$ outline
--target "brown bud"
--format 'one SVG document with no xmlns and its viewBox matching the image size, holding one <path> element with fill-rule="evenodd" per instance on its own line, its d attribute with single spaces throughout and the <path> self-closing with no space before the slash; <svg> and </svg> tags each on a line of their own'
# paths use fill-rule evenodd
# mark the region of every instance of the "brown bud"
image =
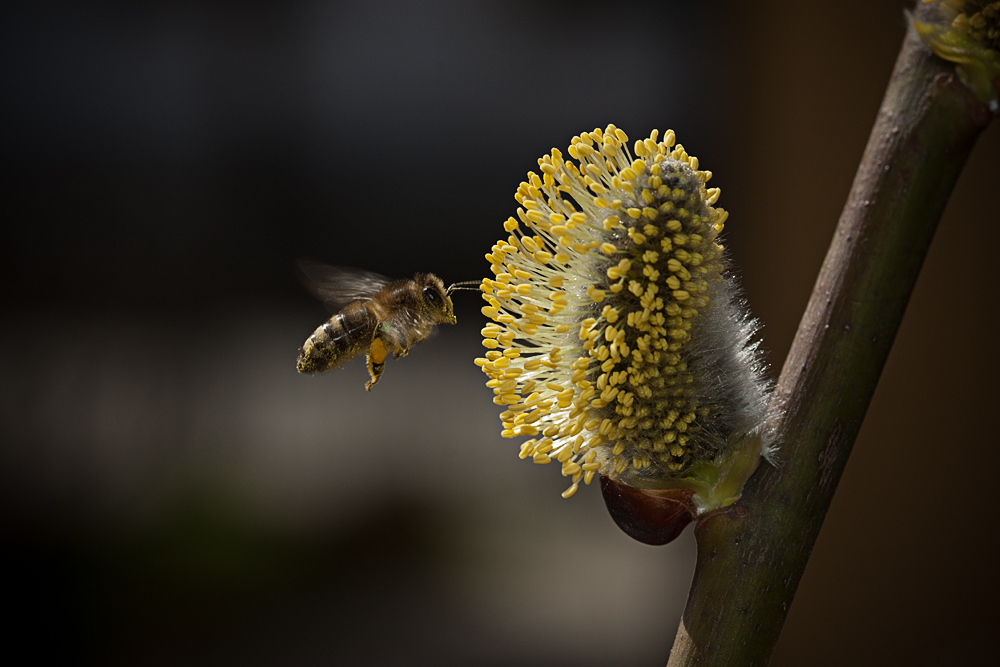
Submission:
<svg viewBox="0 0 1000 667">
<path fill-rule="evenodd" d="M 694 493 L 691 489 L 674 488 L 661 490 L 641 489 L 622 485 L 602 475 L 600 482 L 602 493 L 608 510 L 616 524 L 633 539 L 649 545 L 662 545 L 674 540 L 695 517 L 696 511 L 690 500 Z"/>
</svg>

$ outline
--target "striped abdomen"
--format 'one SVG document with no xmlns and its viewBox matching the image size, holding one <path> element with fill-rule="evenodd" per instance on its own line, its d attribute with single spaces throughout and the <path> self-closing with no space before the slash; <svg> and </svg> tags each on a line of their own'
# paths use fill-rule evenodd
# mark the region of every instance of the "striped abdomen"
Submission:
<svg viewBox="0 0 1000 667">
<path fill-rule="evenodd" d="M 357 301 L 347 305 L 344 309 L 315 330 L 302 347 L 297 362 L 297 371 L 304 373 L 316 373 L 339 367 L 358 354 L 368 349 L 372 342 L 379 318 L 370 310 L 368 302 Z"/>
</svg>

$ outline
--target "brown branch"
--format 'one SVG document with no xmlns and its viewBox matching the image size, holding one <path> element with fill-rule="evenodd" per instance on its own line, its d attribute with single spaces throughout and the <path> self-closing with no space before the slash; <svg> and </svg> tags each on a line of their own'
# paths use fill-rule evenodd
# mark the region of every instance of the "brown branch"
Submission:
<svg viewBox="0 0 1000 667">
<path fill-rule="evenodd" d="M 988 112 L 957 80 L 950 65 L 934 57 L 911 31 L 905 39 L 851 191 L 771 403 L 770 423 L 777 434 L 781 463 L 777 468 L 764 465 L 749 481 L 738 506 L 703 518 L 697 526 L 698 562 L 690 594 L 668 667 L 692 665 L 767 665 L 788 610 L 866 412 L 942 212 L 975 140 L 991 119 Z"/>
</svg>

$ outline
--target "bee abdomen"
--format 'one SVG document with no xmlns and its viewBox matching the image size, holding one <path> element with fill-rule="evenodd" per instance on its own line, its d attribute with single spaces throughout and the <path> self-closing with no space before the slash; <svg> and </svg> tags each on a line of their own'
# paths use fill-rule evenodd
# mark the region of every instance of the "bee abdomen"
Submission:
<svg viewBox="0 0 1000 667">
<path fill-rule="evenodd" d="M 376 318 L 363 303 L 356 302 L 348 305 L 345 309 L 316 329 L 301 348 L 297 363 L 297 371 L 304 373 L 315 373 L 337 368 L 370 346 L 375 330 Z"/>
</svg>

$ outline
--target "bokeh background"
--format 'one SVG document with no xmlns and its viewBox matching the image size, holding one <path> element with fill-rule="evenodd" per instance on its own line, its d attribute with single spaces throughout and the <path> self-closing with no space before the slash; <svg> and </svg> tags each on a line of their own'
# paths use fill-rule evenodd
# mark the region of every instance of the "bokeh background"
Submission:
<svg viewBox="0 0 1000 667">
<path fill-rule="evenodd" d="M 363 361 L 322 377 L 296 375 L 296 349 L 327 314 L 295 283 L 291 263 L 303 255 L 400 276 L 431 269 L 449 282 L 484 276 L 486 253 L 515 207 L 512 192 L 538 156 L 581 131 L 614 122 L 635 138 L 670 127 L 712 172 L 729 211 L 728 241 L 777 375 L 850 186 L 905 29 L 903 1 L 780 2 L 431 2 L 289 2 L 235 6 L 188 2 L 28 4 L 6 9 L 0 27 L 4 228 L 0 253 L 5 298 L 0 340 L 0 505 L 9 641 L 41 655 L 108 664 L 210 664 L 601 665 L 665 663 L 693 570 L 695 546 L 690 533 L 658 549 L 632 542 L 612 524 L 594 487 L 565 502 L 558 471 L 517 460 L 478 368 L 480 305 L 474 294 L 455 297 L 459 326 L 445 328 L 404 360 L 390 363 L 376 391 L 365 393 Z M 773 665 L 977 664 L 995 646 L 997 437 L 997 372 L 994 251 L 1000 244 L 1000 134 L 992 127 L 981 139 L 949 205 L 871 409 L 785 626 Z"/>
</svg>

